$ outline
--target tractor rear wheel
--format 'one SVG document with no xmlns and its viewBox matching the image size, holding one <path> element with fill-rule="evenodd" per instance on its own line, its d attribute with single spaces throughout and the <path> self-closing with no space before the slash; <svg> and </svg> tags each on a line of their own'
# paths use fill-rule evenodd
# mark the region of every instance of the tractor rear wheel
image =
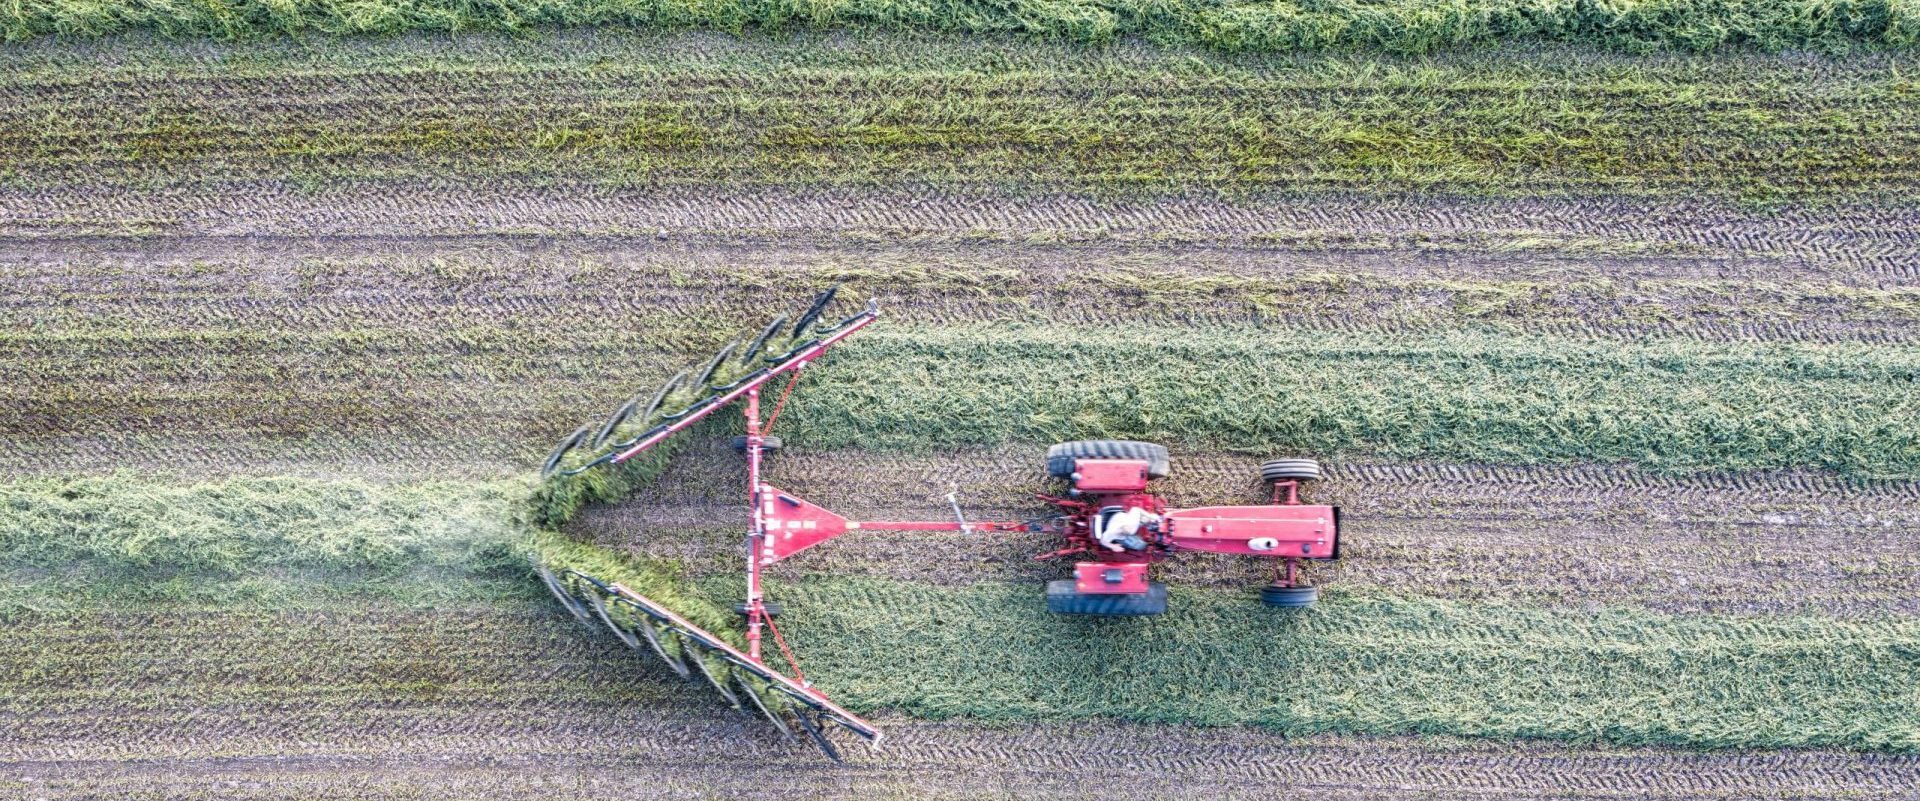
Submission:
<svg viewBox="0 0 1920 801">
<path fill-rule="evenodd" d="M 763 453 L 778 451 L 782 446 L 782 440 L 777 436 L 763 436 L 762 449 Z M 746 435 L 734 436 L 729 444 L 736 452 L 744 455 L 747 451 L 747 439 Z"/>
<path fill-rule="evenodd" d="M 1270 482 L 1285 480 L 1319 480 L 1322 476 L 1321 466 L 1316 460 L 1303 458 L 1272 459 L 1261 464 L 1260 469 L 1263 480 Z"/>
<path fill-rule="evenodd" d="M 1271 585 L 1261 588 L 1260 594 L 1261 601 L 1268 606 L 1287 608 L 1299 608 L 1313 605 L 1318 599 L 1319 595 L 1317 587 L 1309 586 L 1292 586 Z"/>
<path fill-rule="evenodd" d="M 1167 610 L 1168 590 L 1163 583 L 1149 581 L 1147 593 L 1117 594 L 1082 593 L 1077 590 L 1075 581 L 1068 579 L 1049 581 L 1046 593 L 1048 611 L 1059 614 L 1105 616 L 1148 616 L 1162 614 Z"/>
<path fill-rule="evenodd" d="M 1066 479 L 1072 476 L 1075 459 L 1125 459 L 1141 460 L 1149 462 L 1148 477 L 1155 479 L 1164 478 L 1170 473 L 1170 455 L 1165 447 L 1155 443 L 1126 440 L 1084 440 L 1059 443 L 1049 447 L 1047 454 L 1047 468 L 1049 476 Z"/>
</svg>

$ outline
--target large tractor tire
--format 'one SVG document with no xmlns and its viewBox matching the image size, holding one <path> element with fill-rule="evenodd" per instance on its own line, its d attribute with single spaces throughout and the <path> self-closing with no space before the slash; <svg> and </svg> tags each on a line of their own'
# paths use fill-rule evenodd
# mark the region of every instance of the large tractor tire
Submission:
<svg viewBox="0 0 1920 801">
<path fill-rule="evenodd" d="M 1260 466 L 1262 479 L 1269 482 L 1284 480 L 1300 480 L 1304 481 L 1319 480 L 1322 476 L 1321 466 L 1316 460 L 1303 458 L 1271 459 Z"/>
<path fill-rule="evenodd" d="M 1317 587 L 1307 586 L 1291 586 L 1269 585 L 1261 589 L 1261 602 L 1269 606 L 1284 608 L 1302 608 L 1310 606 L 1317 602 L 1319 595 Z"/>
<path fill-rule="evenodd" d="M 1046 596 L 1049 611 L 1058 614 L 1104 616 L 1147 616 L 1163 614 L 1167 609 L 1168 591 L 1163 583 L 1149 582 L 1149 592 L 1136 594 L 1098 594 L 1077 592 L 1075 580 L 1063 579 L 1048 582 Z"/>
<path fill-rule="evenodd" d="M 1170 472 L 1170 457 L 1166 448 L 1159 444 L 1126 440 L 1084 440 L 1059 443 L 1049 447 L 1047 454 L 1047 468 L 1049 476 L 1065 479 L 1071 477 L 1075 460 L 1081 459 L 1128 459 L 1143 460 L 1149 463 L 1148 476 L 1154 479 L 1165 478 Z"/>
</svg>

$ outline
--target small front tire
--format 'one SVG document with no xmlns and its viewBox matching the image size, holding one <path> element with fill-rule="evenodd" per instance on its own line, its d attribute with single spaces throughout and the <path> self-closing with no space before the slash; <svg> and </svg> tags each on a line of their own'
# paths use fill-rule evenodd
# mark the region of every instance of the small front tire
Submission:
<svg viewBox="0 0 1920 801">
<path fill-rule="evenodd" d="M 1272 459 L 1261 464 L 1260 469 L 1263 480 L 1270 482 L 1289 480 L 1305 481 L 1318 480 L 1322 477 L 1322 467 L 1316 460 L 1303 458 Z"/>
</svg>

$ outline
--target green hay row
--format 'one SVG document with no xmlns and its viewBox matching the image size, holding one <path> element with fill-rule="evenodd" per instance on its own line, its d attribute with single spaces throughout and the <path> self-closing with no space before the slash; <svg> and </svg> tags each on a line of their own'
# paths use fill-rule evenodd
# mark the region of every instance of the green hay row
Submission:
<svg viewBox="0 0 1920 801">
<path fill-rule="evenodd" d="M 116 571 L 165 571 L 220 577 L 252 575 L 277 570 L 318 568 L 388 577 L 420 570 L 487 571 L 510 564 L 518 526 L 512 514 L 523 491 L 517 482 L 476 483 L 437 482 L 397 485 L 359 481 L 245 477 L 191 484 L 156 483 L 124 473 L 101 477 L 32 479 L 0 484 L 0 564 L 18 568 L 56 569 L 79 563 Z"/>
<path fill-rule="evenodd" d="M 1096 51 L 1056 44 L 888 34 L 718 44 L 710 37 L 567 35 L 543 43 L 497 37 L 462 38 L 457 46 L 412 39 L 339 49 L 253 42 L 216 47 L 217 60 L 168 42 L 115 46 L 112 57 L 37 47 L 0 55 L 0 83 L 23 98 L 0 109 L 0 186 L 20 190 L 221 191 L 251 181 L 321 189 L 403 183 L 496 190 L 661 189 L 869 187 L 1081 192 L 1113 198 L 1192 193 L 1237 197 L 1321 191 L 1379 194 L 1414 191 L 1500 196 L 1583 195 L 1733 199 L 1757 209 L 1815 197 L 1909 197 L 1920 163 L 1910 52 L 1846 60 L 1734 55 L 1705 58 L 1619 58 L 1576 46 L 1414 59 L 1226 55 L 1125 46 Z M 271 90 L 238 93 L 233 82 L 259 79 Z M 299 98 L 341 97 L 319 113 Z M 599 233 L 645 236 L 655 230 L 605 230 Z M 1055 235 L 1088 233 L 1076 220 Z M 164 102 L 151 93 L 156 81 L 169 87 Z"/>
<path fill-rule="evenodd" d="M 699 28 L 729 31 L 829 28 L 917 29 L 985 34 L 1009 34 L 1095 44 L 1138 36 L 1164 44 L 1191 44 L 1235 51 L 1263 51 L 1376 49 L 1413 54 L 1455 45 L 1537 37 L 1594 42 L 1636 50 L 1665 47 L 1699 50 L 1726 45 L 1750 45 L 1771 49 L 1874 45 L 1909 46 L 1920 37 L 1920 7 L 1907 0 L 1645 0 L 1613 3 L 1528 0 L 1464 3 L 1447 0 L 1326 0 L 1319 2 L 1253 2 L 1026 0 L 1016 3 L 952 0 L 912 4 L 885 0 L 837 0 L 833 2 L 656 0 L 529 0 L 477 3 L 460 0 L 378 0 L 374 2 L 233 0 L 188 4 L 23 0 L 0 9 L 0 30 L 9 42 L 47 35 L 96 36 L 131 30 L 151 30 L 167 36 L 229 38 L 275 35 L 393 33 L 412 31 L 528 30 L 554 26 L 623 26 L 674 29 Z"/>
<path fill-rule="evenodd" d="M 1331 456 L 1346 454 L 1491 463 L 1630 462 L 1661 470 L 1809 468 L 1863 477 L 1920 478 L 1920 357 L 1910 348 L 1845 345 L 1716 345 L 1681 342 L 1639 344 L 1572 342 L 1542 337 L 1473 334 L 1397 336 L 1221 326 L 1212 329 L 1030 325 L 924 327 L 882 324 L 836 353 L 830 367 L 813 372 L 791 403 L 789 441 L 809 447 L 896 450 L 1015 442 L 1041 443 L 1091 437 L 1147 439 L 1243 453 Z"/>
<path fill-rule="evenodd" d="M 1312 610 L 1285 612 L 1260 606 L 1250 594 L 1176 587 L 1172 613 L 1155 620 L 1103 621 L 1052 616 L 1044 611 L 1039 585 L 989 583 L 960 587 L 864 579 L 802 577 L 773 588 L 788 609 L 782 621 L 810 676 L 857 710 L 898 709 L 916 716 L 1001 720 L 1118 717 L 1144 721 L 1260 725 L 1292 735 L 1334 732 L 1540 738 L 1691 747 L 1825 747 L 1912 752 L 1920 749 L 1920 716 L 1912 689 L 1920 679 L 1920 622 L 1902 617 L 1664 615 L 1623 607 L 1594 611 L 1404 597 L 1362 587 L 1337 586 Z M 711 631 L 727 635 L 736 623 L 713 600 L 737 589 L 727 578 L 688 580 L 672 565 L 630 558 L 513 522 L 512 488 L 497 484 L 369 485 L 353 481 L 246 479 L 175 487 L 123 476 L 119 481 L 28 481 L 0 486 L 0 565 L 16 572 L 54 565 L 235 570 L 237 575 L 270 575 L 283 566 L 404 572 L 410 559 L 454 569 L 470 558 L 476 584 L 518 587 L 473 597 L 514 609 L 537 593 L 518 559 L 527 547 L 555 568 L 576 568 L 651 596 Z M 188 529 L 194 534 L 156 541 L 153 531 Z M 512 576 L 495 568 L 503 558 L 514 563 Z M 249 601 L 219 608 L 261 609 Z"/>
<path fill-rule="evenodd" d="M 1046 613 L 1040 587 L 991 584 L 955 587 L 854 579 L 814 579 L 782 584 L 789 636 L 801 650 L 808 675 L 858 709 L 892 708 L 918 717 L 999 720 L 1117 717 L 1140 721 L 1262 726 L 1291 735 L 1334 733 L 1452 735 L 1714 748 L 1828 747 L 1920 752 L 1920 623 L 1910 618 L 1850 619 L 1704 615 L 1670 616 L 1620 608 L 1594 612 L 1366 594 L 1336 589 L 1309 611 L 1262 607 L 1251 594 L 1174 589 L 1171 613 L 1155 619 L 1100 620 Z"/>
</svg>

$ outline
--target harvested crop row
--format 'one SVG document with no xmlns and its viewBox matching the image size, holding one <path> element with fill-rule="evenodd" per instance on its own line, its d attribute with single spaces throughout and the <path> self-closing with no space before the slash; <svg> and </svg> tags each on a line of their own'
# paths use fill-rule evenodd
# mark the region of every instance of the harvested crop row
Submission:
<svg viewBox="0 0 1920 801">
<path fill-rule="evenodd" d="M 141 375 L 220 371 L 202 360 L 170 365 L 165 356 L 188 346 L 212 357 L 275 360 L 281 350 L 344 359 L 367 355 L 403 362 L 467 355 L 500 358 L 534 352 L 563 370 L 569 361 L 653 349 L 692 351 L 714 347 L 712 327 L 766 315 L 770 298 L 839 282 L 851 298 L 881 297 L 887 318 L 928 325 L 1035 319 L 1090 325 L 1143 322 L 1196 325 L 1255 322 L 1340 331 L 1484 330 L 1627 339 L 1655 336 L 1724 341 L 1910 342 L 1920 337 L 1920 289 L 1846 285 L 1826 276 L 1783 276 L 1771 265 L 1744 275 L 1720 259 L 1674 257 L 1637 263 L 1624 259 L 1466 254 L 1396 264 L 1378 257 L 1210 247 L 1116 248 L 1098 246 L 905 248 L 852 244 L 819 247 L 673 242 L 497 244 L 478 238 L 467 244 L 397 239 L 356 245 L 368 255 L 343 259 L 325 242 L 290 243 L 278 254 L 231 242 L 223 253 L 180 243 L 134 243 L 94 255 L 70 246 L 56 254 L 0 250 L 0 273 L 19 293 L 0 302 L 0 319 L 33 320 L 31 332 L 0 334 L 0 358 L 86 357 L 81 367 L 114 374 L 139 357 Z"/>
<path fill-rule="evenodd" d="M 385 239 L 400 239 L 413 257 L 443 256 L 455 267 L 480 244 L 520 241 L 526 249 L 566 254 L 583 243 L 630 243 L 668 235 L 670 242 L 724 247 L 777 240 L 781 246 L 910 247 L 923 258 L 953 247 L 999 246 L 1036 254 L 1081 252 L 1090 244 L 1146 249 L 1201 245 L 1262 254 L 1368 259 L 1371 271 L 1443 278 L 1450 263 L 1469 257 L 1501 275 L 1526 275 L 1528 258 L 1560 259 L 1622 276 L 1823 280 L 1852 285 L 1911 284 L 1920 252 L 1920 214 L 1903 202 L 1842 202 L 1759 211 L 1708 199 L 1372 197 L 1347 194 L 1226 200 L 1191 193 L 1148 200 L 1045 194 L 765 189 L 622 191 L 582 187 L 536 190 L 418 184 L 342 185 L 336 182 L 321 194 L 274 183 L 166 193 L 104 193 L 83 187 L 41 192 L 0 191 L 0 233 L 22 262 L 66 263 L 92 248 L 124 248 L 130 236 L 179 250 L 170 260 L 218 259 L 225 250 L 268 261 L 293 238 L 317 238 L 333 252 L 361 252 Z"/>
<path fill-rule="evenodd" d="M 1920 614 L 1920 516 L 1912 511 L 1920 483 L 1857 484 L 1809 473 L 1677 477 L 1607 467 L 1493 468 L 1452 465 L 1333 462 L 1310 497 L 1345 509 L 1342 561 L 1309 567 L 1309 578 L 1336 593 L 1373 586 L 1460 600 L 1496 599 L 1577 608 L 1633 606 L 1680 612 Z M 1025 519 L 1041 513 L 1028 494 L 1055 488 L 1042 475 L 1039 446 L 908 456 L 855 451 L 817 452 L 793 439 L 769 464 L 768 480 L 784 490 L 858 519 L 945 519 L 951 515 L 943 495 L 953 489 L 972 519 Z M 740 458 L 718 440 L 697 445 L 622 504 L 589 510 L 567 530 L 577 538 L 678 561 L 693 574 L 736 577 L 746 513 L 736 500 L 743 472 Z M 1062 564 L 1031 559 L 1054 544 L 1028 536 L 913 533 L 847 536 L 774 569 L 782 581 L 814 576 L 864 576 L 956 587 L 988 581 L 1040 583 L 1061 576 Z M 1158 488 L 1176 507 L 1262 502 L 1255 456 L 1178 452 L 1173 473 Z M 1270 581 L 1270 563 L 1194 555 L 1155 568 L 1170 585 L 1248 591 Z"/>
<path fill-rule="evenodd" d="M 1081 798 L 1090 790 L 1135 796 L 1262 798 L 1307 784 L 1328 798 L 1370 798 L 1413 791 L 1434 798 L 1482 798 L 1488 791 L 1548 798 L 1697 797 L 1703 785 L 1729 796 L 1751 795 L 1790 785 L 1812 794 L 1851 793 L 1865 799 L 1904 797 L 1920 770 L 1913 757 L 1813 751 L 1709 753 L 1421 738 L 1285 737 L 1257 730 L 1148 726 L 1099 721 L 993 725 L 884 719 L 890 737 L 881 754 L 852 748 L 853 770 L 822 774 L 816 755 L 720 709 L 702 690 L 633 659 L 608 638 L 592 639 L 549 610 L 363 608 L 321 612 L 255 614 L 214 612 L 17 618 L 0 631 L 0 661 L 25 653 L 49 653 L 55 664 L 0 673 L 8 705 L 0 745 L 0 784 L 54 799 L 115 796 L 180 798 L 417 797 L 422 791 L 460 798 L 545 800 L 557 790 L 595 796 L 789 798 L 982 797 L 1018 786 L 1027 797 Z M 162 706 L 128 711 L 150 688 L 166 688 Z M 115 668 L 135 667 L 140 684 L 119 678 Z"/>
<path fill-rule="evenodd" d="M 1428 276 L 1456 255 L 1605 257 L 1628 273 L 1778 279 L 1803 274 L 1852 283 L 1916 278 L 1913 255 L 1920 252 L 1920 216 L 1906 203 L 1837 203 L 1760 212 L 1709 200 L 1382 198 L 1346 195 L 1228 201 L 1191 195 L 1142 201 L 1075 196 L 872 191 L 801 192 L 771 189 L 634 192 L 591 189 L 517 190 L 422 185 L 338 186 L 318 195 L 271 184 L 164 194 L 102 193 L 81 188 L 44 192 L 0 192 L 1 229 L 35 261 L 63 262 L 100 240 L 73 242 L 75 236 L 182 236 L 186 256 L 210 241 L 256 253 L 294 237 L 322 237 L 344 249 L 376 237 L 412 239 L 416 253 L 453 256 L 484 238 L 503 242 L 538 235 L 536 242 L 631 241 L 667 234 L 674 239 L 854 245 L 892 244 L 898 246 L 1115 244 L 1153 247 L 1202 244 L 1287 253 L 1369 255 L 1379 264 L 1425 263 Z"/>
<path fill-rule="evenodd" d="M 109 81 L 79 68 L 72 54 L 29 50 L 0 62 L 0 80 L 25 94 L 0 114 L 0 158 L 14 167 L 0 176 L 9 189 L 39 191 L 73 186 L 179 190 L 288 181 L 311 188 L 371 180 L 525 188 L 579 185 L 608 187 L 817 186 L 1070 189 L 1137 195 L 1200 187 L 1234 194 L 1336 190 L 1373 194 L 1409 190 L 1509 195 L 1577 193 L 1779 201 L 1791 197 L 1894 196 L 1912 189 L 1920 143 L 1901 54 L 1806 72 L 1804 58 L 1738 59 L 1743 70 L 1685 60 L 1630 61 L 1559 47 L 1537 61 L 1455 58 L 1377 66 L 1358 57 L 1232 58 L 1130 46 L 1092 57 L 1053 46 L 885 35 L 825 40 L 813 35 L 769 46 L 774 56 L 680 56 L 685 37 L 593 34 L 561 46 L 603 56 L 500 61 L 462 55 L 406 65 L 350 53 L 320 65 L 277 44 L 219 45 L 232 59 L 283 65 L 283 72 L 241 77 L 205 70 L 203 53 L 171 49 L 133 72 L 105 63 Z"/>
<path fill-rule="evenodd" d="M 1544 0 L 1519 0 L 1485 8 L 1413 0 L 1366 4 L 1355 0 L 1275 7 L 1245 0 L 1215 5 L 1156 6 L 1135 0 L 1092 7 L 1070 3 L 1040 3 L 1011 8 L 970 0 L 949 0 L 913 5 L 877 0 L 854 0 L 828 7 L 804 8 L 765 2 L 692 3 L 685 0 L 634 0 L 606 5 L 567 0 L 522 7 L 465 6 L 438 0 L 400 0 L 369 9 L 333 0 L 314 0 L 295 8 L 248 0 L 215 9 L 192 7 L 152 8 L 120 2 L 90 5 L 40 0 L 11 6 L 0 18 L 0 30 L 9 42 L 43 36 L 101 36 L 129 31 L 154 31 L 167 36 L 224 39 L 278 35 L 398 33 L 416 31 L 524 31 L 558 27 L 614 26 L 663 29 L 784 30 L 827 27 L 850 30 L 903 28 L 974 34 L 1008 34 L 1100 44 L 1136 37 L 1167 44 L 1189 44 L 1231 51 L 1270 51 L 1370 49 L 1412 54 L 1468 43 L 1546 38 L 1599 43 L 1631 50 L 1670 48 L 1702 50 L 1728 45 L 1849 50 L 1864 46 L 1910 47 L 1920 36 L 1920 16 L 1899 2 L 1840 4 L 1801 0 L 1748 5 L 1689 0 L 1656 6 L 1563 4 Z"/>
</svg>

